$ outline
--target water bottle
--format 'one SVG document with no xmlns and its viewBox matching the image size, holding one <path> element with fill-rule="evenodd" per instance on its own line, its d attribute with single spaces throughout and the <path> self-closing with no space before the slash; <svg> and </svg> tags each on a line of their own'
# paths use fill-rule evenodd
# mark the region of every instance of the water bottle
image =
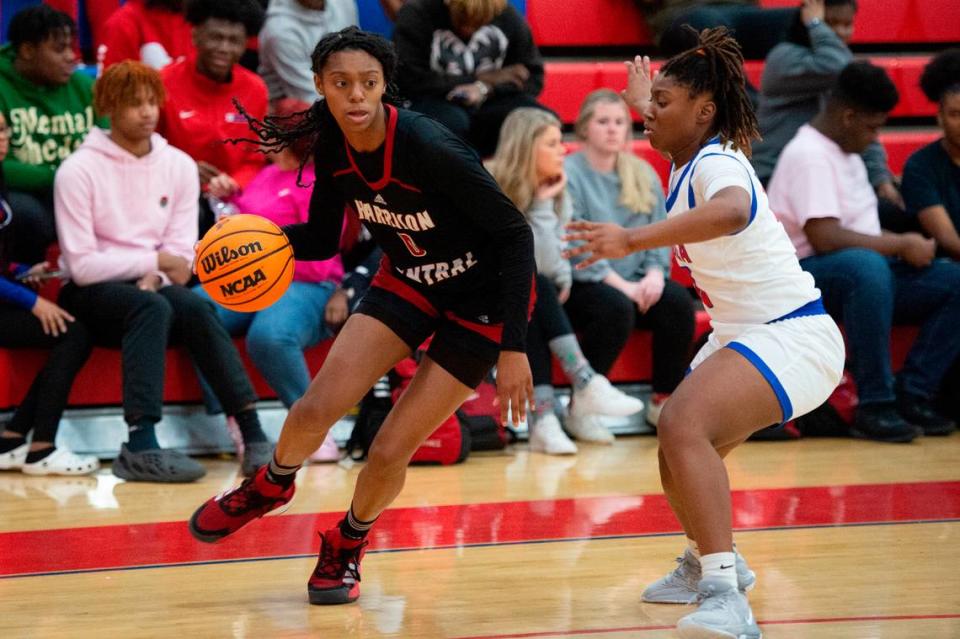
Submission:
<svg viewBox="0 0 960 639">
<path fill-rule="evenodd" d="M 231 202 L 227 202 L 211 194 L 207 194 L 206 197 L 211 210 L 213 213 L 215 222 L 220 220 L 221 218 L 239 213 L 239 209 Z"/>
</svg>

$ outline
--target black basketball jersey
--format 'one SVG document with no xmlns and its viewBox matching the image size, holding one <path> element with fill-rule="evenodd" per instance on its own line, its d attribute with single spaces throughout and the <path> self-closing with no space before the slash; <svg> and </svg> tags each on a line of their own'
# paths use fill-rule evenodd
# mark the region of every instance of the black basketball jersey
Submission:
<svg viewBox="0 0 960 639">
<path fill-rule="evenodd" d="M 285 227 L 298 260 L 328 259 L 337 252 L 345 205 L 352 207 L 387 256 L 383 266 L 438 304 L 450 309 L 469 308 L 472 315 L 503 324 L 502 350 L 524 351 L 532 280 L 535 269 L 532 232 L 522 215 L 484 168 L 477 154 L 455 135 L 428 117 L 387 105 L 387 134 L 383 146 L 367 154 L 352 149 L 338 130 L 315 149 L 316 175 L 308 223 Z M 491 299 L 496 307 L 478 309 L 477 304 L 491 306 Z"/>
</svg>

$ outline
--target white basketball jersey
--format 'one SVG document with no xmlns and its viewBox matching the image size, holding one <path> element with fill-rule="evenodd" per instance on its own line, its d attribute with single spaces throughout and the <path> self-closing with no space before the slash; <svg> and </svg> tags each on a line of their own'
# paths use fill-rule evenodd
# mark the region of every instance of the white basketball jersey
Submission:
<svg viewBox="0 0 960 639">
<path fill-rule="evenodd" d="M 706 202 L 721 189 L 739 185 L 751 194 L 751 211 L 749 224 L 737 233 L 703 242 L 681 245 L 674 248 L 676 258 L 680 266 L 689 270 L 712 321 L 728 324 L 763 324 L 782 317 L 821 297 L 812 276 L 801 269 L 794 248 L 781 224 L 769 209 L 767 197 L 746 156 L 728 145 L 724 148 L 716 137 L 702 147 L 690 162 L 671 171 L 667 205 L 668 217 L 678 215 Z"/>
</svg>

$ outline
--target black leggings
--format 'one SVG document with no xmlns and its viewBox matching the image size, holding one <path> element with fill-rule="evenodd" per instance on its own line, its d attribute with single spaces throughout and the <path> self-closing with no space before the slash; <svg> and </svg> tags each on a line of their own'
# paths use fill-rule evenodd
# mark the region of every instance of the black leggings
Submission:
<svg viewBox="0 0 960 639">
<path fill-rule="evenodd" d="M 558 297 L 556 286 L 546 277 L 538 274 L 536 278 L 536 289 L 537 297 L 527 335 L 527 353 L 531 368 L 534 386 L 552 384 L 552 355 L 548 343 L 556 337 L 573 334 L 574 330 Z"/>
<path fill-rule="evenodd" d="M 574 282 L 569 299 L 564 307 L 573 325 L 581 336 L 580 342 L 585 356 L 597 372 L 606 375 L 621 352 L 635 327 L 653 331 L 653 392 L 658 393 L 672 393 L 682 380 L 690 359 L 690 350 L 695 324 L 693 302 L 687 290 L 671 280 L 667 280 L 660 300 L 645 313 L 641 314 L 634 303 L 617 289 L 601 282 L 592 283 Z"/>
<path fill-rule="evenodd" d="M 8 257 L 13 261 L 31 265 L 41 262 L 45 259 L 47 249 L 56 239 L 56 231 L 52 189 L 41 192 L 10 191 L 7 200 L 10 206 L 15 213 L 10 228 L 6 231 L 12 235 L 11 253 Z"/>
<path fill-rule="evenodd" d="M 0 348 L 46 348 L 50 350 L 46 363 L 34 379 L 24 399 L 17 409 L 7 428 L 24 436 L 33 429 L 33 441 L 44 442 L 54 442 L 60 421 L 75 377 L 86 361 L 91 351 L 91 340 L 85 325 L 80 321 L 69 323 L 67 332 L 57 337 L 44 334 L 40 321 L 30 311 L 12 305 L 0 304 Z"/>
<path fill-rule="evenodd" d="M 63 306 L 90 327 L 97 344 L 110 347 L 120 347 L 122 351 L 123 403 L 125 418 L 129 424 L 143 419 L 158 422 L 162 415 L 165 357 L 168 342 L 184 345 L 228 415 L 235 415 L 256 400 L 255 392 L 240 358 L 226 330 L 219 321 L 212 304 L 184 287 L 175 285 L 163 287 L 157 293 L 139 290 L 134 282 L 109 282 L 80 287 L 70 283 L 63 288 L 60 298 Z"/>
</svg>

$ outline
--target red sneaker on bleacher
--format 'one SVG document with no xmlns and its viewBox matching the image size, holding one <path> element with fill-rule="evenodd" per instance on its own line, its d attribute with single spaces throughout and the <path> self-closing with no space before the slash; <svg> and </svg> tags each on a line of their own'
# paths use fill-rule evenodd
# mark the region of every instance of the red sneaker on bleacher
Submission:
<svg viewBox="0 0 960 639">
<path fill-rule="evenodd" d="M 292 498 L 295 492 L 295 483 L 285 488 L 266 479 L 267 465 L 259 468 L 253 477 L 246 479 L 238 487 L 210 499 L 195 511 L 189 522 L 189 529 L 194 538 L 205 543 L 214 543 L 235 532 L 251 521 L 287 504 Z"/>
<path fill-rule="evenodd" d="M 321 542 L 318 562 L 308 582 L 308 594 L 310 603 L 316 605 L 330 605 L 350 603 L 359 598 L 360 578 L 359 567 L 368 542 L 364 540 L 354 540 L 344 537 L 338 526 L 320 534 Z"/>
</svg>

